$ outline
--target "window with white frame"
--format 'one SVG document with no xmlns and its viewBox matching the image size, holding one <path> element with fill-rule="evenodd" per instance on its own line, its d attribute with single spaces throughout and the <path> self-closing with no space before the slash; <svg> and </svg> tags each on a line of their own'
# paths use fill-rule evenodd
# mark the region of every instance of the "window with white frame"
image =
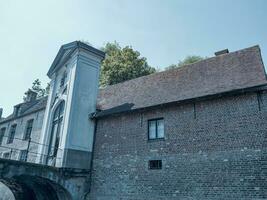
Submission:
<svg viewBox="0 0 267 200">
<path fill-rule="evenodd" d="M 164 119 L 162 118 L 158 118 L 160 119 L 154 119 L 148 120 L 148 138 L 149 140 L 158 139 L 164 138 Z"/>
</svg>

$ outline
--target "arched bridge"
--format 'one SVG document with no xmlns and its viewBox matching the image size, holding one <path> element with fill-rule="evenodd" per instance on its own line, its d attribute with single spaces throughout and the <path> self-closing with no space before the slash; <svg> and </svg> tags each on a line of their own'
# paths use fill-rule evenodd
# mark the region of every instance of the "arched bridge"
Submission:
<svg viewBox="0 0 267 200">
<path fill-rule="evenodd" d="M 49 166 L 38 164 L 19 161 L 0 158 L 0 181 L 9 188 L 13 195 L 16 200 L 30 200 L 28 199 L 37 200 L 79 200 L 84 199 L 89 189 L 89 182 L 90 174 L 89 170 L 57 168 Z M 1 195 L 3 193 L 0 191 Z"/>
</svg>

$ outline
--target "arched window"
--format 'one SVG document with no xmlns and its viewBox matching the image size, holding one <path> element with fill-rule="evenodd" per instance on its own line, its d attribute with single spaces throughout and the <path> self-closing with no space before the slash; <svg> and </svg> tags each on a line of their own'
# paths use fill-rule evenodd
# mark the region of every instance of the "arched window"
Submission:
<svg viewBox="0 0 267 200">
<path fill-rule="evenodd" d="M 63 116 L 65 103 L 64 101 L 61 101 L 59 105 L 56 108 L 54 112 L 52 123 L 52 125 L 50 139 L 48 151 L 47 164 L 50 164 L 55 165 L 55 160 L 57 155 L 59 144 L 60 139 L 60 135 L 62 127 Z"/>
</svg>

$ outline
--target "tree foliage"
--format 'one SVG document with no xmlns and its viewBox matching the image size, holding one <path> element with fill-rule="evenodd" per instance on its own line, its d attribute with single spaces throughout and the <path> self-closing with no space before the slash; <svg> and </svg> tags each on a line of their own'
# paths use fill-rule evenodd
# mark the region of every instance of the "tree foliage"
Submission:
<svg viewBox="0 0 267 200">
<path fill-rule="evenodd" d="M 184 59 L 179 61 L 178 64 L 173 64 L 165 68 L 166 70 L 171 69 L 172 69 L 186 65 L 190 64 L 203 60 L 204 58 L 200 56 L 192 55 L 190 56 L 188 56 Z"/>
<path fill-rule="evenodd" d="M 106 53 L 106 57 L 103 61 L 101 67 L 100 82 L 100 86 L 103 87 L 108 85 L 112 85 L 118 83 L 128 80 L 143 76 L 148 75 L 155 72 L 157 70 L 154 68 L 149 66 L 145 58 L 140 56 L 140 53 L 129 46 L 122 48 L 120 46 L 117 42 L 112 43 L 108 43 L 101 49 Z"/>
<path fill-rule="evenodd" d="M 46 88 L 43 88 L 40 80 L 39 79 L 35 79 L 32 84 L 32 87 L 28 89 L 31 90 L 32 90 L 36 92 L 37 94 L 37 98 L 40 98 L 48 95 L 50 87 L 50 85 L 48 82 Z M 24 102 L 26 100 L 26 96 L 24 96 L 23 98 Z M 25 95 L 27 95 L 27 92 L 25 92 Z"/>
</svg>

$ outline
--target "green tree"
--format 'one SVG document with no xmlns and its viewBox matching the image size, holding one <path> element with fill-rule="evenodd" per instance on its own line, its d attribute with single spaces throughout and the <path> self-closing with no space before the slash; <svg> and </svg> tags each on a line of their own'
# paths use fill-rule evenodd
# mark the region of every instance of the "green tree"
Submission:
<svg viewBox="0 0 267 200">
<path fill-rule="evenodd" d="M 46 88 L 43 88 L 40 80 L 39 79 L 35 79 L 32 84 L 32 86 L 33 87 L 29 88 L 37 93 L 37 98 L 40 98 L 48 95 L 50 89 L 50 85 L 48 82 Z M 26 100 L 26 96 L 25 96 L 23 98 L 24 102 Z M 25 95 L 28 93 L 26 92 L 25 92 Z"/>
<path fill-rule="evenodd" d="M 204 58 L 200 56 L 192 55 L 193 56 L 188 56 L 184 59 L 179 61 L 178 64 L 173 64 L 165 68 L 166 70 L 171 69 L 172 69 L 186 65 L 190 64 L 203 60 Z"/>
<path fill-rule="evenodd" d="M 127 46 L 123 48 L 116 42 L 112 43 L 108 43 L 101 49 L 106 53 L 106 57 L 103 61 L 101 67 L 100 82 L 100 86 L 103 87 L 108 85 L 112 85 L 118 83 L 128 80 L 147 75 L 156 72 L 155 68 L 149 66 L 145 58 L 140 56 L 140 53 L 132 48 L 131 46 Z"/>
</svg>

